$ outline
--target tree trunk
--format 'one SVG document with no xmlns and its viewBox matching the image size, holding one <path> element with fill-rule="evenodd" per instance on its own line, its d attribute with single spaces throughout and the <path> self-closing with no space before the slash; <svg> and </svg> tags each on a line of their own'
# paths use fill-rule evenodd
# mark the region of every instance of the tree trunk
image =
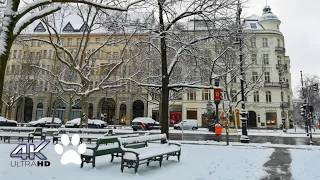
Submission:
<svg viewBox="0 0 320 180">
<path fill-rule="evenodd" d="M 7 109 L 8 115 L 8 119 L 11 120 L 12 119 L 11 114 L 12 116 L 12 106 L 8 106 Z"/>
<path fill-rule="evenodd" d="M 88 126 L 88 103 L 87 98 L 89 97 L 85 96 L 81 96 L 81 103 L 82 113 L 81 122 L 80 126 L 84 128 L 87 128 Z M 83 123 L 87 124 L 84 126 L 82 126 L 82 122 Z"/>
<path fill-rule="evenodd" d="M 70 98 L 69 101 L 69 105 L 67 109 L 67 117 L 65 121 L 66 122 L 70 120 L 71 120 L 72 108 L 72 103 L 73 105 L 72 98 Z"/>
<path fill-rule="evenodd" d="M 23 124 L 25 122 L 24 119 L 25 103 L 25 96 L 22 97 L 21 111 L 21 120 L 20 120 Z"/>
<path fill-rule="evenodd" d="M 165 29 L 165 25 L 163 17 L 163 8 L 164 0 L 158 0 L 159 12 L 159 21 L 161 37 L 160 39 L 161 49 L 160 47 L 161 54 L 162 74 L 162 92 L 161 103 L 162 101 L 161 108 L 161 133 L 165 133 L 167 135 L 167 139 L 169 139 L 169 130 L 168 117 L 168 113 L 169 107 L 168 109 L 169 92 L 168 83 L 169 85 L 169 80 L 167 66 L 167 50 L 166 41 L 165 37 L 166 35 L 164 31 Z"/>
</svg>

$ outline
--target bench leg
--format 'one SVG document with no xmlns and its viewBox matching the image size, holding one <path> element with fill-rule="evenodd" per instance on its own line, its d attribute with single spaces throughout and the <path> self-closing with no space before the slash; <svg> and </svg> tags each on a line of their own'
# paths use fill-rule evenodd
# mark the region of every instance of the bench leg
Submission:
<svg viewBox="0 0 320 180">
<path fill-rule="evenodd" d="M 121 172 L 123 172 L 124 168 L 124 161 L 122 156 L 121 161 Z"/>
<path fill-rule="evenodd" d="M 170 157 L 169 153 L 166 158 L 166 160 L 169 160 L 169 155 Z"/>
<path fill-rule="evenodd" d="M 10 137 L 8 137 L 8 143 L 10 143 Z"/>
<path fill-rule="evenodd" d="M 159 162 L 160 167 L 162 167 L 163 156 L 161 156 Z"/>
<path fill-rule="evenodd" d="M 95 168 L 95 155 L 92 159 L 92 167 Z"/>
<path fill-rule="evenodd" d="M 149 166 L 150 162 L 148 158 L 146 165 Z"/>
<path fill-rule="evenodd" d="M 81 166 L 79 167 L 83 168 L 84 160 L 83 159 L 83 155 L 81 155 Z"/>
<path fill-rule="evenodd" d="M 111 154 L 111 162 L 113 162 L 114 158 L 114 154 Z"/>
<path fill-rule="evenodd" d="M 178 161 L 180 161 L 181 150 L 178 155 Z"/>
<path fill-rule="evenodd" d="M 137 173 L 139 165 L 139 162 L 138 161 L 134 162 L 136 163 L 135 168 L 135 173 Z"/>
</svg>

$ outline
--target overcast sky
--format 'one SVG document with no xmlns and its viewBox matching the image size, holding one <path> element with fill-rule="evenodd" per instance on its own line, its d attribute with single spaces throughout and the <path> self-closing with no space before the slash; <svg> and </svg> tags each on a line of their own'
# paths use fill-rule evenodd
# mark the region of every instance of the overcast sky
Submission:
<svg viewBox="0 0 320 180">
<path fill-rule="evenodd" d="M 320 33 L 318 33 L 320 27 L 319 23 L 320 13 L 319 9 L 320 5 L 320 0 L 268 0 L 268 5 L 271 7 L 271 11 L 281 20 L 280 31 L 284 34 L 285 40 L 286 55 L 290 57 L 291 63 L 291 67 L 292 89 L 294 93 L 299 85 L 301 84 L 300 77 L 300 71 L 303 71 L 303 73 L 316 74 L 320 75 Z M 266 0 L 249 0 L 251 1 L 247 4 L 248 8 L 244 9 L 244 14 L 250 16 L 248 15 L 254 14 L 261 15 L 263 7 L 266 5 Z"/>
</svg>

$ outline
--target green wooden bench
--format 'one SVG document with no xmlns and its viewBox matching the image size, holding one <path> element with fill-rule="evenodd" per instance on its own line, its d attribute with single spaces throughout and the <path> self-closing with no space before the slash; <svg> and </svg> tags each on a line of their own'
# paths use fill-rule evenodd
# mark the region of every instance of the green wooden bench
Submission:
<svg viewBox="0 0 320 180">
<path fill-rule="evenodd" d="M 127 134 L 129 135 L 111 136 L 104 137 L 97 139 L 97 142 L 95 146 L 87 146 L 87 150 L 82 154 L 81 155 L 81 169 L 83 166 L 84 162 L 88 163 L 92 163 L 92 167 L 94 168 L 95 167 L 96 157 L 101 156 L 107 155 L 111 155 L 111 162 L 113 162 L 114 157 L 121 157 L 121 152 L 120 145 L 118 139 L 119 138 L 125 138 L 139 136 L 139 134 Z M 127 148 L 139 148 L 144 147 L 147 145 L 144 143 L 134 143 L 126 145 Z"/>
<path fill-rule="evenodd" d="M 163 158 L 169 159 L 170 156 L 177 156 L 180 162 L 181 150 L 181 144 L 168 141 L 165 134 L 158 134 L 154 135 L 150 135 L 128 138 L 119 138 L 120 147 L 122 151 L 121 160 L 121 171 L 122 173 L 125 167 L 130 168 L 134 168 L 136 174 L 138 169 L 139 165 L 144 164 L 148 166 L 151 161 L 159 161 L 160 166 L 161 168 L 162 164 Z M 134 143 L 145 143 L 147 146 L 137 149 L 130 149 L 125 146 Z M 160 143 L 153 146 L 148 146 L 148 142 L 157 141 L 163 141 L 163 140 L 167 143 L 163 144 Z"/>
</svg>

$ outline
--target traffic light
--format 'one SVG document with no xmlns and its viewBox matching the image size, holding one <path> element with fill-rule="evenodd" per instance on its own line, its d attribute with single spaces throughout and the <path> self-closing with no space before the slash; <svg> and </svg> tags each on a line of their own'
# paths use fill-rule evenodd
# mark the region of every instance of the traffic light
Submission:
<svg viewBox="0 0 320 180">
<path fill-rule="evenodd" d="M 306 116 L 306 109 L 307 105 L 306 104 L 302 104 L 304 105 L 300 106 L 300 112 L 301 116 Z"/>
<path fill-rule="evenodd" d="M 318 92 L 319 90 L 318 83 L 317 83 L 313 85 L 313 90 L 314 92 Z"/>
</svg>

